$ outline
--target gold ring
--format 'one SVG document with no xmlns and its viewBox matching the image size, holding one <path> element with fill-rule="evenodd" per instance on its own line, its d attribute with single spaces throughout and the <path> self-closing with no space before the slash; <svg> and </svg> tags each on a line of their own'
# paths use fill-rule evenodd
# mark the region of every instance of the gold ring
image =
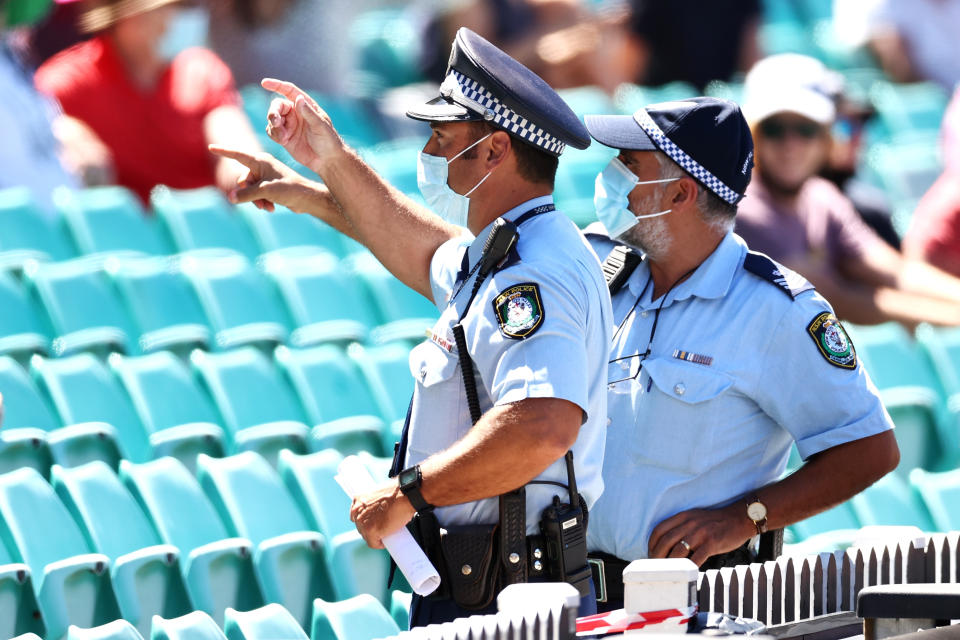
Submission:
<svg viewBox="0 0 960 640">
<path fill-rule="evenodd" d="M 688 554 L 692 552 L 692 548 L 691 547 L 686 541 L 681 539 L 678 543 L 683 546 L 687 552 Z"/>
</svg>

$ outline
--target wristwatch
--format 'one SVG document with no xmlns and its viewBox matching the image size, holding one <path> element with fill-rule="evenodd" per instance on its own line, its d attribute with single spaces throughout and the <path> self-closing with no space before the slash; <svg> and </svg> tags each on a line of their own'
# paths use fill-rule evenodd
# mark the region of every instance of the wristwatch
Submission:
<svg viewBox="0 0 960 640">
<path fill-rule="evenodd" d="M 417 512 L 433 509 L 434 507 L 423 498 L 420 490 L 422 483 L 422 474 L 419 465 L 415 465 L 400 472 L 398 476 L 399 486 L 402 492 L 408 499 Z"/>
<path fill-rule="evenodd" d="M 755 496 L 747 502 L 747 515 L 754 524 L 756 528 L 758 535 L 767 531 L 767 507 L 761 502 L 757 496 Z"/>
</svg>

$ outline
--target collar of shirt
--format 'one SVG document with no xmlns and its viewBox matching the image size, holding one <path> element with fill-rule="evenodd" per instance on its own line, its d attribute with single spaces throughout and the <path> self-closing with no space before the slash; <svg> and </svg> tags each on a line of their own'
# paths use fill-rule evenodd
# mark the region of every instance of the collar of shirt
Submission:
<svg viewBox="0 0 960 640">
<path fill-rule="evenodd" d="M 514 221 L 525 213 L 535 208 L 553 203 L 553 199 L 552 194 L 531 199 L 498 216 L 508 221 Z M 481 257 L 486 239 L 492 230 L 494 222 L 492 220 L 476 237 L 469 246 L 467 253 L 468 262 L 465 273 L 468 273 Z"/>
<path fill-rule="evenodd" d="M 664 307 L 668 307 L 674 302 L 687 299 L 692 296 L 708 299 L 723 297 L 728 292 L 737 269 L 740 267 L 746 247 L 731 231 L 721 241 L 715 250 L 699 265 L 694 273 L 685 281 L 677 285 L 670 293 L 670 298 L 664 301 Z M 652 288 L 645 286 L 650 276 L 649 264 L 644 260 L 628 281 L 628 286 L 632 293 L 639 298 L 638 307 L 647 309 L 659 305 L 659 299 L 652 300 Z"/>
</svg>

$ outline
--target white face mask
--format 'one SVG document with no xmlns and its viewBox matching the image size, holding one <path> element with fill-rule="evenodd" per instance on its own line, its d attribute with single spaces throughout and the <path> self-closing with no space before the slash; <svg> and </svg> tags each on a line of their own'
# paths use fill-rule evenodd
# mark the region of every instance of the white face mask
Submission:
<svg viewBox="0 0 960 640">
<path fill-rule="evenodd" d="M 597 177 L 595 184 L 595 206 L 598 219 L 606 228 L 611 238 L 617 238 L 631 228 L 641 219 L 657 217 L 670 213 L 672 209 L 652 213 L 637 215 L 630 211 L 628 197 L 635 187 L 642 184 L 655 184 L 671 182 L 680 178 L 673 178 L 642 181 L 615 156 Z"/>
<path fill-rule="evenodd" d="M 458 153 L 449 160 L 441 156 L 437 156 L 420 152 L 418 159 L 417 181 L 419 189 L 427 204 L 436 214 L 449 223 L 463 227 L 467 226 L 469 210 L 469 195 L 479 187 L 491 174 L 492 170 L 485 175 L 478 183 L 465 194 L 461 195 L 453 191 L 447 183 L 448 177 L 448 165 L 456 159 L 491 135 L 487 134 Z"/>
<path fill-rule="evenodd" d="M 209 12 L 201 7 L 183 7 L 177 9 L 170 19 L 158 46 L 158 53 L 164 60 L 171 61 L 181 52 L 192 47 L 204 47 L 206 43 L 209 27 Z"/>
</svg>

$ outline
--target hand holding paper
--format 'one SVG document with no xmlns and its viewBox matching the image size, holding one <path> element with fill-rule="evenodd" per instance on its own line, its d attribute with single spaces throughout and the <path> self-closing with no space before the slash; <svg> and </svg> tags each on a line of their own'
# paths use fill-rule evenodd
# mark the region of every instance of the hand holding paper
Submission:
<svg viewBox="0 0 960 640">
<path fill-rule="evenodd" d="M 382 542 L 416 593 L 425 596 L 433 592 L 440 585 L 440 576 L 407 529 L 401 526 L 396 532 L 383 536 Z M 362 461 L 357 456 L 348 456 L 339 465 L 336 480 L 352 500 L 357 496 L 377 489 L 377 485 Z"/>
</svg>

